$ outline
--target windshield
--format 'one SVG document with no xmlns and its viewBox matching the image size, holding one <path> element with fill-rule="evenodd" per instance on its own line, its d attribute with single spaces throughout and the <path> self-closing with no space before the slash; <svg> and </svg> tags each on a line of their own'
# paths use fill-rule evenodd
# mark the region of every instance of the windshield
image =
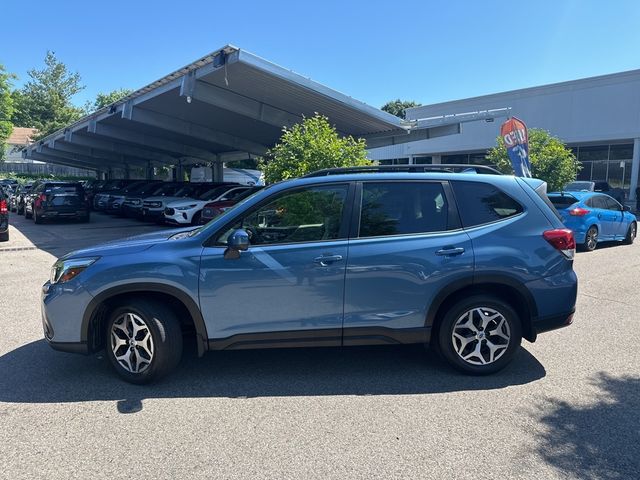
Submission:
<svg viewBox="0 0 640 480">
<path fill-rule="evenodd" d="M 230 187 L 228 186 L 224 186 L 220 187 L 220 186 L 206 191 L 197 198 L 200 200 L 211 200 L 215 199 L 221 195 L 226 191 L 230 189 Z"/>
</svg>

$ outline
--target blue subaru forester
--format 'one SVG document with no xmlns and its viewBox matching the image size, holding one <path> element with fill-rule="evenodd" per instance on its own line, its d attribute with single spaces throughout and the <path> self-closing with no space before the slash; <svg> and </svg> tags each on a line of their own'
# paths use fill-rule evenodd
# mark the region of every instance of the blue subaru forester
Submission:
<svg viewBox="0 0 640 480">
<path fill-rule="evenodd" d="M 43 287 L 42 304 L 44 335 L 51 346 L 58 350 L 88 354 L 104 349 L 116 371 L 129 382 L 144 383 L 160 378 L 179 364 L 185 338 L 194 337 L 201 355 L 207 350 L 381 344 L 422 344 L 434 346 L 453 367 L 471 374 L 490 374 L 508 365 L 523 338 L 533 342 L 539 333 L 571 324 L 577 295 L 577 278 L 572 268 L 576 243 L 546 196 L 545 182 L 495 174 L 487 168 L 477 173 L 457 173 L 445 166 L 418 166 L 401 168 L 368 167 L 329 170 L 274 185 L 256 193 L 201 228 L 157 232 L 71 253 L 56 261 L 49 280 Z"/>
</svg>

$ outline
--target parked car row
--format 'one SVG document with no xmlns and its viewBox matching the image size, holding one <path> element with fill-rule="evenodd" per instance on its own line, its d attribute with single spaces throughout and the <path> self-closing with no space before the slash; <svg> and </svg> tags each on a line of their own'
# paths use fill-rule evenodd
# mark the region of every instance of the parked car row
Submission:
<svg viewBox="0 0 640 480">
<path fill-rule="evenodd" d="M 90 211 L 84 188 L 80 182 L 51 181 L 42 180 L 22 185 L 13 185 L 7 198 L 7 209 L 18 214 L 23 215 L 27 218 L 32 218 L 37 223 L 41 223 L 45 220 L 54 219 L 70 218 L 85 222 L 90 221 Z"/>
<path fill-rule="evenodd" d="M 197 225 L 210 220 L 237 202 L 263 187 L 250 186 L 227 182 L 168 182 L 144 180 L 106 183 L 92 188 L 92 208 L 97 211 L 148 221 L 181 225 Z M 207 209 L 204 219 L 203 211 Z"/>
</svg>

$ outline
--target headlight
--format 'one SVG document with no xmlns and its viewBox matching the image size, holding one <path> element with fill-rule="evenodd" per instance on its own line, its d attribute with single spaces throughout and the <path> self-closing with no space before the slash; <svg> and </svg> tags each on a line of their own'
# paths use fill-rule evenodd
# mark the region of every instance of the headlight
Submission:
<svg viewBox="0 0 640 480">
<path fill-rule="evenodd" d="M 51 284 L 61 283 L 65 283 L 73 279 L 85 269 L 98 260 L 98 256 L 93 258 L 83 258 L 64 260 L 59 260 L 52 266 L 50 280 Z"/>
<path fill-rule="evenodd" d="M 192 205 L 177 207 L 175 208 L 176 210 L 183 211 L 191 209 L 196 207 L 198 205 L 194 204 Z"/>
</svg>

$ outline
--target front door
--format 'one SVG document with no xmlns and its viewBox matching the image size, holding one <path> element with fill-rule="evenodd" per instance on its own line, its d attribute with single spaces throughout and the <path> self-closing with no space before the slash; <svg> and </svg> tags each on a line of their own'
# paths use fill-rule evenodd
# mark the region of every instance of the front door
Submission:
<svg viewBox="0 0 640 480">
<path fill-rule="evenodd" d="M 345 294 L 344 345 L 359 344 L 364 337 L 369 344 L 375 338 L 381 343 L 417 343 L 425 340 L 427 311 L 435 295 L 445 286 L 471 280 L 473 272 L 473 249 L 469 236 L 461 228 L 447 182 L 408 182 L 363 182 L 359 195 L 361 207 L 359 222 L 350 242 Z"/>
<path fill-rule="evenodd" d="M 623 224 L 623 212 L 621 204 L 614 199 L 608 196 L 604 198 L 606 209 L 607 220 L 609 223 L 612 235 L 612 239 L 618 239 L 626 235 L 626 225 Z"/>
<path fill-rule="evenodd" d="M 207 329 L 214 348 L 237 348 L 241 346 L 303 344 L 340 345 L 343 316 L 344 281 L 348 249 L 347 204 L 349 184 L 339 183 L 295 189 L 277 194 L 244 214 L 223 231 L 213 246 L 204 249 L 201 261 L 200 280 L 200 302 Z M 235 260 L 223 258 L 226 239 L 237 228 L 244 228 L 250 236 L 250 247 Z"/>
</svg>

